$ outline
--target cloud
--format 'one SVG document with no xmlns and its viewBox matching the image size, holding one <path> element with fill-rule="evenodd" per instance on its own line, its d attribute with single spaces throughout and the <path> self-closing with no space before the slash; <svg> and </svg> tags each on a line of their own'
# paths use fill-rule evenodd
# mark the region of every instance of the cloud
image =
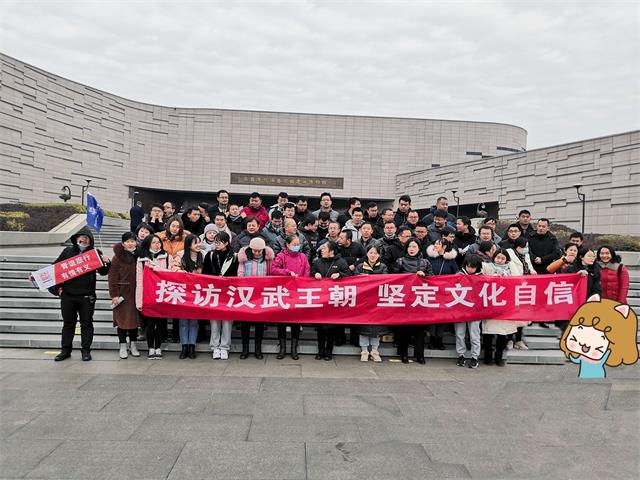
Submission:
<svg viewBox="0 0 640 480">
<path fill-rule="evenodd" d="M 15 2 L 5 2 L 0 22 L 2 52 L 57 74 L 130 99 L 170 106 L 220 108 L 493 121 L 518 124 L 529 130 L 529 149 L 639 128 L 640 113 L 639 6 L 632 2 L 605 3 L 477 2 L 291 2 L 287 3 L 247 2 Z"/>
</svg>

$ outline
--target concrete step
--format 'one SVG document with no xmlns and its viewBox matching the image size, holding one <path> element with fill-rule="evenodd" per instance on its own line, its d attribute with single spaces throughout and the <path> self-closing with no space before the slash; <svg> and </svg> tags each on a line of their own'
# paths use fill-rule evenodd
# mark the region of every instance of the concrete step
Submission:
<svg viewBox="0 0 640 480">
<path fill-rule="evenodd" d="M 40 291 L 31 286 L 29 281 L 29 285 L 24 287 L 9 287 L 3 286 L 0 282 L 0 298 L 12 298 L 16 299 L 21 298 L 33 298 L 52 299 L 59 303 L 59 299 L 47 291 Z M 110 300 L 107 288 L 103 289 L 97 289 L 96 293 L 99 300 Z"/>
<path fill-rule="evenodd" d="M 25 275 L 20 278 L 2 278 L 0 275 L 0 288 L 11 288 L 29 290 L 38 292 L 38 290 Z M 108 284 L 107 277 L 98 276 L 97 279 L 96 290 L 108 290 Z"/>
<path fill-rule="evenodd" d="M 5 320 L 60 320 L 60 309 L 46 308 L 32 309 L 10 308 L 2 308 L 0 311 L 0 319 Z M 96 311 L 94 314 L 94 319 L 99 321 L 112 320 L 112 313 L 110 310 L 106 311 Z"/>
<path fill-rule="evenodd" d="M 0 333 L 0 347 L 27 348 L 43 348 L 59 352 L 60 346 L 60 335 L 38 334 Z M 565 360 L 560 350 L 520 351 L 512 350 L 505 353 L 509 363 L 530 364 L 564 364 Z M 117 350 L 119 346 L 117 335 L 107 336 L 95 336 L 91 349 L 100 350 Z M 449 349 L 443 351 L 425 349 L 425 358 L 448 358 L 453 361 L 457 356 L 455 350 Z M 334 355 L 359 355 L 360 349 L 349 345 L 334 348 Z M 317 349 L 316 342 L 300 342 L 299 350 L 301 354 L 315 355 Z M 391 358 L 397 358 L 395 346 L 388 344 L 383 344 L 380 349 L 381 355 L 387 360 Z M 264 341 L 262 349 L 265 354 L 275 354 L 278 350 L 278 344 L 274 341 Z M 181 348 L 180 344 L 170 343 L 163 346 L 163 352 L 179 352 Z M 209 344 L 199 342 L 196 346 L 196 351 L 202 354 L 210 354 Z M 237 353 L 241 351 L 241 346 L 238 341 L 231 344 L 231 353 Z M 75 335 L 74 348 L 79 350 L 80 346 L 79 335 Z M 138 342 L 140 351 L 146 351 L 146 342 Z"/>
<path fill-rule="evenodd" d="M 21 309 L 25 310 L 40 309 L 60 309 L 60 300 L 47 292 L 46 293 L 50 296 L 42 298 L 8 298 L 4 297 L 0 298 L 0 312 L 2 312 L 6 309 Z M 111 311 L 110 306 L 112 301 L 108 300 L 96 300 L 95 311 L 107 310 Z"/>
</svg>

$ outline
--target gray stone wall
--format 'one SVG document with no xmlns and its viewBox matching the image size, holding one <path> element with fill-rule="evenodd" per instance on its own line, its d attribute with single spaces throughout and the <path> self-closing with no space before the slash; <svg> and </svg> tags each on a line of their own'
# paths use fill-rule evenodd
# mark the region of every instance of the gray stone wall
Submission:
<svg viewBox="0 0 640 480">
<path fill-rule="evenodd" d="M 407 193 L 411 195 L 414 208 L 424 208 L 434 204 L 436 197 L 445 194 L 452 205 L 451 190 L 456 190 L 462 204 L 498 201 L 501 218 L 515 218 L 519 209 L 528 208 L 535 218 L 545 217 L 580 230 L 582 206 L 573 184 L 583 183 L 582 192 L 586 193 L 586 212 L 585 231 L 595 233 L 615 233 L 640 235 L 640 130 L 626 133 L 480 160 L 454 164 L 435 169 L 429 169 L 398 175 L 396 181 L 398 194 Z"/>
<path fill-rule="evenodd" d="M 127 212 L 131 203 L 129 187 L 210 192 L 225 188 L 237 193 L 248 193 L 256 189 L 265 194 L 275 194 L 284 189 L 291 194 L 319 195 L 324 189 L 274 186 L 230 185 L 230 172 L 344 178 L 344 189 L 331 191 L 335 196 L 392 199 L 396 196 L 395 175 L 437 164 L 446 165 L 476 158 L 478 154 L 495 155 L 505 152 L 497 147 L 521 150 L 526 147 L 526 130 L 507 124 L 437 120 L 367 117 L 163 107 L 128 100 L 73 82 L 0 54 L 0 201 L 57 202 L 62 185 L 70 185 L 76 203 L 85 179 L 92 179 L 91 189 L 105 208 Z"/>
</svg>

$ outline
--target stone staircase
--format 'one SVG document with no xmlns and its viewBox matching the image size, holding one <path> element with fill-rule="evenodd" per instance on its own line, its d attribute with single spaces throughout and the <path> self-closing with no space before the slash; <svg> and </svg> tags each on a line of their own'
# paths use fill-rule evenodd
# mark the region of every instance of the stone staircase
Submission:
<svg viewBox="0 0 640 480">
<path fill-rule="evenodd" d="M 28 273 L 52 262 L 54 258 L 44 257 L 0 256 L 0 347 L 25 347 L 58 350 L 60 345 L 60 333 L 62 325 L 58 299 L 47 292 L 39 292 L 28 279 Z M 507 354 L 511 363 L 528 363 L 561 364 L 565 361 L 558 347 L 559 330 L 552 326 L 548 329 L 533 325 L 525 329 L 525 340 L 529 346 L 527 351 L 512 350 Z M 96 309 L 94 316 L 94 349 L 118 349 L 118 340 L 113 326 L 106 278 L 98 276 Z M 303 326 L 299 351 L 304 354 L 316 354 L 316 335 L 313 326 Z M 640 312 L 640 270 L 631 270 L 631 287 L 629 302 L 636 312 Z M 453 335 L 448 335 L 445 339 L 446 351 L 426 350 L 424 356 L 436 358 L 456 358 Z M 102 233 L 102 241 L 105 249 L 118 241 L 123 227 L 104 227 Z M 269 325 L 265 334 L 264 353 L 277 352 L 277 337 L 275 325 Z M 348 344 L 334 349 L 334 353 L 341 355 L 358 355 L 361 350 Z M 382 342 L 380 351 L 383 357 L 394 357 L 396 352 L 393 344 Z M 240 351 L 239 328 L 233 328 L 232 352 Z M 209 352 L 209 346 L 205 343 L 199 343 L 196 348 L 200 352 Z M 164 349 L 170 351 L 180 351 L 180 345 L 171 343 Z M 79 349 L 79 334 L 74 341 Z"/>
</svg>

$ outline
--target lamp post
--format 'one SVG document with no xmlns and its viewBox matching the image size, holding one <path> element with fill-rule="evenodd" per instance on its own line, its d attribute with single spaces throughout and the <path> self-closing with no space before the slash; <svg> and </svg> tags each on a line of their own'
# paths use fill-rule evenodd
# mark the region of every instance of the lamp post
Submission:
<svg viewBox="0 0 640 480">
<path fill-rule="evenodd" d="M 82 186 L 81 197 L 82 206 L 84 206 L 85 196 L 85 192 L 88 191 L 91 181 L 90 179 L 87 179 L 85 180 L 87 184 L 86 186 Z"/>
<path fill-rule="evenodd" d="M 584 235 L 585 231 L 585 212 L 586 198 L 586 194 L 581 192 L 580 189 L 581 189 L 583 185 L 578 183 L 573 185 L 576 190 L 579 199 L 582 203 L 582 232 Z"/>
<path fill-rule="evenodd" d="M 459 215 L 459 197 L 456 196 L 456 194 L 457 190 L 452 190 L 452 194 L 453 198 L 456 202 L 456 217 L 460 216 Z"/>
<path fill-rule="evenodd" d="M 69 186 L 64 186 L 62 187 L 62 191 L 63 193 L 58 197 L 61 199 L 66 203 L 70 198 L 71 200 L 71 191 Z"/>
</svg>

